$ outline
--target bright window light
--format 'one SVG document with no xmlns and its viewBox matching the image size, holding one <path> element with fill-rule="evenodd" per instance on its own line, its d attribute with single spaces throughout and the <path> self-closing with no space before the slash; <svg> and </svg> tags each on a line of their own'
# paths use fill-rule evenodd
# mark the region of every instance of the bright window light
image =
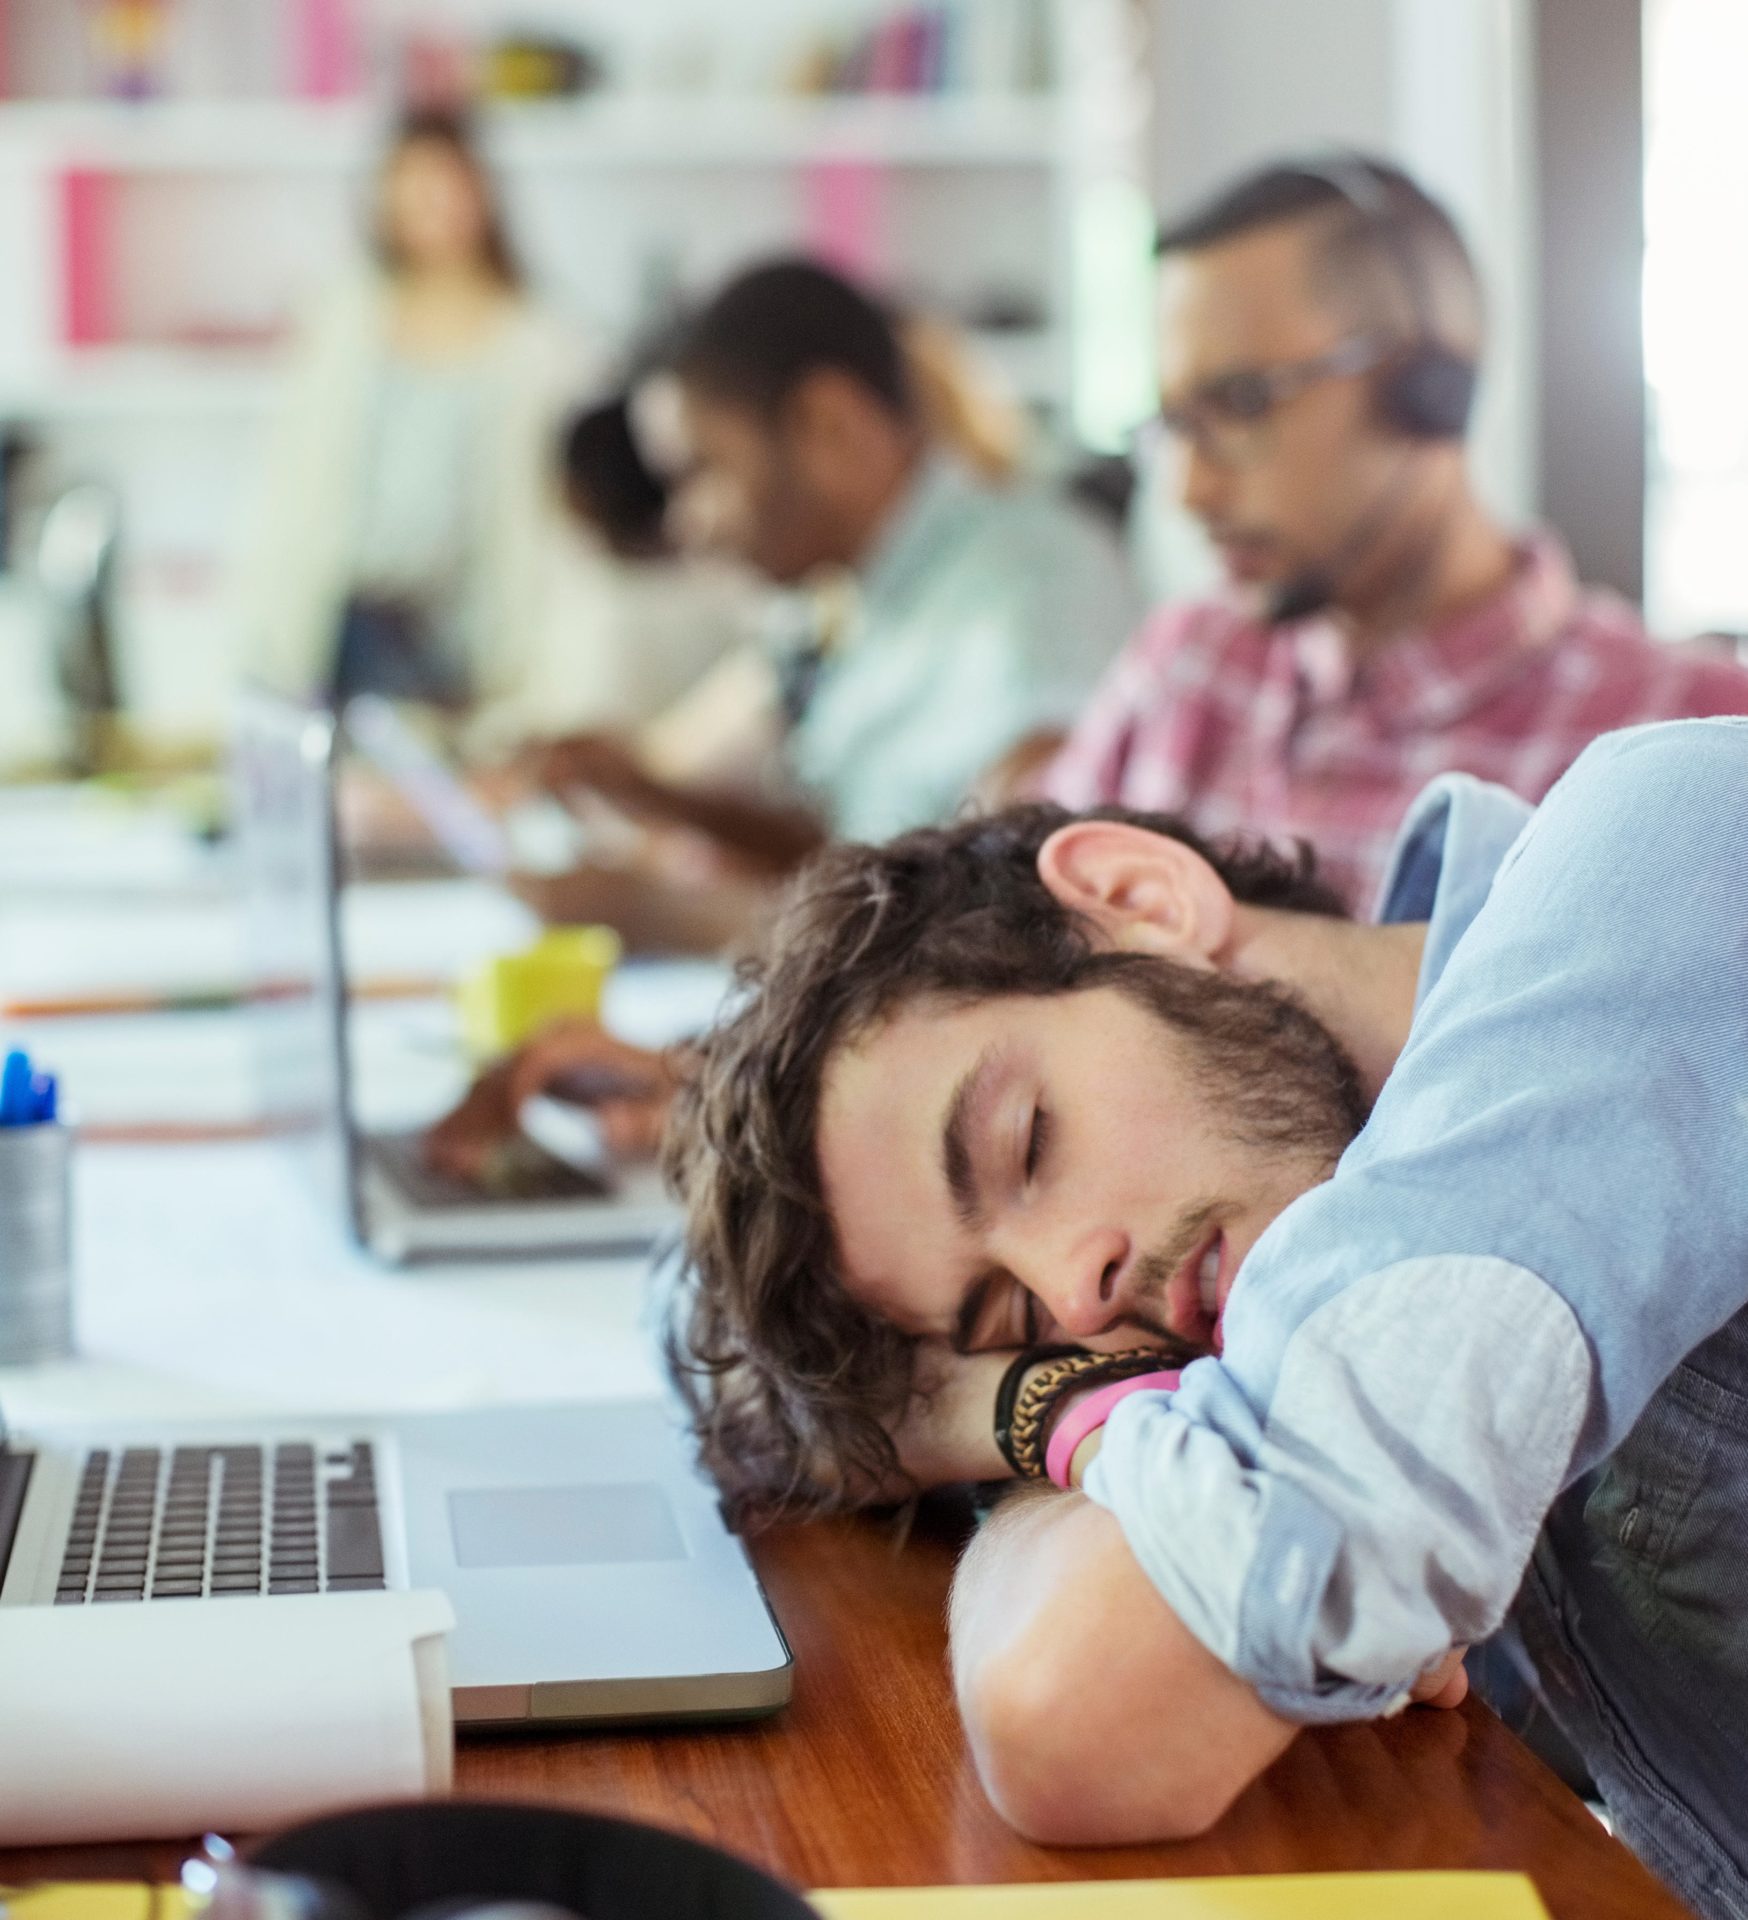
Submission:
<svg viewBox="0 0 1748 1920">
<path fill-rule="evenodd" d="M 1118 177 L 1092 183 L 1082 190 L 1075 229 L 1074 270 L 1077 325 L 1073 379 L 1073 422 L 1085 446 L 1110 453 L 1124 449 L 1134 429 L 1157 405 L 1154 332 L 1154 214 L 1148 198 L 1137 185 Z"/>
<path fill-rule="evenodd" d="M 1644 18 L 1646 97 L 1644 344 L 1650 407 L 1645 598 L 1652 626 L 1671 637 L 1702 630 L 1748 631 L 1748 358 L 1742 346 L 1743 314 L 1748 311 L 1748 146 L 1740 133 L 1740 83 L 1748 67 L 1748 7 L 1740 0 L 1647 0 Z"/>
</svg>

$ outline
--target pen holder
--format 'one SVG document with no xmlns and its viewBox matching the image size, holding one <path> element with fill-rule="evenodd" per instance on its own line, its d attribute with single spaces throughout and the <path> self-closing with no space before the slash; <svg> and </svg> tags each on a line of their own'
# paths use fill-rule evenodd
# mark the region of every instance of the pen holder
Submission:
<svg viewBox="0 0 1748 1920">
<path fill-rule="evenodd" d="M 69 1356 L 73 1349 L 71 1266 L 71 1159 L 73 1128 L 60 1120 L 0 1127 L 0 1366 L 23 1365 Z"/>
<path fill-rule="evenodd" d="M 565 1016 L 588 1019 L 598 1017 L 604 985 L 622 950 L 617 933 L 602 925 L 551 929 L 526 950 L 485 961 L 465 977 L 457 992 L 464 1042 L 472 1058 L 483 1061 L 510 1051 L 551 1020 Z"/>
</svg>

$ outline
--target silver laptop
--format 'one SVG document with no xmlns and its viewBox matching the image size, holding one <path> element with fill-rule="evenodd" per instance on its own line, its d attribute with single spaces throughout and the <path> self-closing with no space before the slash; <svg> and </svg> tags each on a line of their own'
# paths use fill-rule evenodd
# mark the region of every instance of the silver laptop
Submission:
<svg viewBox="0 0 1748 1920">
<path fill-rule="evenodd" d="M 335 798 L 341 731 L 333 715 L 250 690 L 238 704 L 233 766 L 256 990 L 252 1016 L 262 1071 L 264 1104 L 277 1124 L 295 1137 L 359 1243 L 385 1260 L 630 1250 L 646 1247 L 676 1223 L 654 1167 L 567 1163 L 526 1142 L 493 1191 L 447 1179 L 424 1164 L 420 1130 L 369 1129 L 360 1124 L 351 1019 L 339 905 L 342 874 Z"/>
<path fill-rule="evenodd" d="M 713 1489 L 694 1471 L 671 1410 L 657 1401 L 356 1420 L 95 1428 L 35 1443 L 0 1427 L 0 1613 L 9 1606 L 192 1605 L 210 1596 L 301 1594 L 406 1587 L 446 1591 L 458 1616 L 450 1651 L 456 1721 L 473 1725 L 747 1717 L 774 1712 L 791 1697 L 791 1656 L 739 1543 L 723 1526 Z"/>
</svg>

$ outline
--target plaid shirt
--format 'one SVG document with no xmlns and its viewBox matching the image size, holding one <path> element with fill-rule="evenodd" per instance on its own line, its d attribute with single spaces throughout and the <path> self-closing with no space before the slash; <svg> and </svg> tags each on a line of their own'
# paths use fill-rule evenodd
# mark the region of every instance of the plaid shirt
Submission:
<svg viewBox="0 0 1748 1920">
<path fill-rule="evenodd" d="M 1438 774 L 1463 770 L 1538 802 L 1591 739 L 1625 724 L 1748 711 L 1748 671 L 1725 658 L 1653 641 L 1629 606 L 1610 594 L 1580 589 L 1559 540 L 1540 532 L 1524 542 L 1514 579 L 1498 595 L 1433 630 L 1405 634 L 1357 664 L 1349 660 L 1340 630 L 1326 617 L 1274 629 L 1226 599 L 1168 607 L 1148 622 L 1109 670 L 1042 784 L 1047 796 L 1076 809 L 1110 802 L 1183 814 L 1206 836 L 1246 832 L 1277 841 L 1308 840 L 1324 874 L 1359 912 L 1372 906 L 1398 826 L 1416 795 Z"/>
</svg>

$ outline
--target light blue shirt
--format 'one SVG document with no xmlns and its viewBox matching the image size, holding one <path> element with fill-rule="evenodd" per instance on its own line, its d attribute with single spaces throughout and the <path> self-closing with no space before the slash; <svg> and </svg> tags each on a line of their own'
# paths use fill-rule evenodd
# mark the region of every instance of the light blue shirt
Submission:
<svg viewBox="0 0 1748 1920">
<path fill-rule="evenodd" d="M 1505 1617 L 1547 1510 L 1559 1492 L 1620 1444 L 1655 1391 L 1689 1352 L 1748 1304 L 1748 720 L 1711 719 L 1643 727 L 1608 736 L 1587 750 L 1534 814 L 1502 791 L 1460 775 L 1438 781 L 1416 802 L 1395 853 L 1381 917 L 1430 922 L 1412 1032 L 1372 1114 L 1331 1179 L 1287 1208 L 1254 1247 L 1227 1302 L 1224 1355 L 1191 1366 L 1178 1393 L 1133 1395 L 1112 1415 L 1086 1491 L 1115 1514 L 1140 1562 L 1184 1623 L 1276 1711 L 1300 1721 L 1365 1717 L 1394 1707 L 1420 1672 L 1454 1643 L 1483 1640 Z"/>
<path fill-rule="evenodd" d="M 1088 515 L 1030 485 L 991 488 L 942 458 L 925 465 L 860 574 L 856 607 L 840 645 L 828 657 L 788 745 L 792 771 L 820 803 L 840 838 L 874 840 L 950 817 L 981 774 L 1029 733 L 1070 724 L 1132 625 L 1137 611 L 1118 546 Z"/>
</svg>

